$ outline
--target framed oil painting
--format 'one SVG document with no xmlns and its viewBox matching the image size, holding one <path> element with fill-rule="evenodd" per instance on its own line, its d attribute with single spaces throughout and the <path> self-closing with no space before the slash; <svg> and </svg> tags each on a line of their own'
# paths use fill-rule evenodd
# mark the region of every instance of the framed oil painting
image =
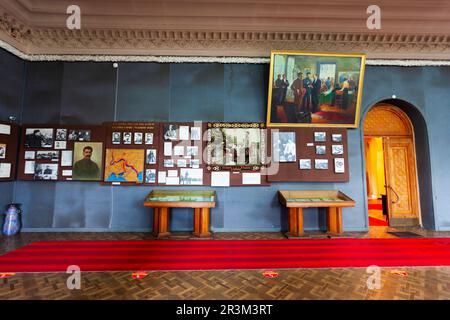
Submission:
<svg viewBox="0 0 450 320">
<path fill-rule="evenodd" d="M 365 54 L 344 53 L 346 54 L 282 51 L 272 51 L 271 56 L 267 114 L 267 126 L 272 127 L 343 127 L 356 128 L 358 124 L 363 84 L 365 61 Z"/>
</svg>

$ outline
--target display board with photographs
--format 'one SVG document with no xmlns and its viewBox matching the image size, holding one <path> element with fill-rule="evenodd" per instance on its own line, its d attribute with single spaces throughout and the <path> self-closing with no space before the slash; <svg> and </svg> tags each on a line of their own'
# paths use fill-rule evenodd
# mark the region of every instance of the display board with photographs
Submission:
<svg viewBox="0 0 450 320">
<path fill-rule="evenodd" d="M 232 186 L 255 185 L 268 185 L 264 174 L 267 143 L 265 124 L 261 123 L 208 123 L 205 136 L 207 145 L 206 146 L 205 155 L 206 169 L 211 175 L 212 186 Z M 283 158 L 283 160 L 290 160 L 293 155 L 295 158 L 295 149 L 290 154 Z M 283 137 L 283 141 L 287 143 L 289 139 Z"/>
<path fill-rule="evenodd" d="M 22 142 L 19 153 L 19 168 L 18 177 L 22 180 L 37 180 L 60 181 L 80 180 L 81 181 L 101 181 L 103 165 L 103 153 L 104 127 L 101 125 L 27 125 L 22 126 Z"/>
<path fill-rule="evenodd" d="M 0 121 L 0 181 L 11 181 L 15 179 L 16 175 L 17 153 L 19 137 L 19 132 L 20 130 L 18 125 L 14 123 Z"/>
<path fill-rule="evenodd" d="M 270 157 L 267 159 L 268 181 L 307 182 L 344 182 L 349 181 L 347 145 L 347 131 L 343 128 L 327 128 L 319 127 L 317 128 L 287 128 L 271 129 Z M 291 145 L 294 141 L 295 146 Z M 297 159 L 293 161 L 294 157 Z"/>
<path fill-rule="evenodd" d="M 205 128 L 204 124 L 192 122 L 177 122 L 175 123 L 161 123 L 160 128 L 160 148 L 156 155 L 159 166 L 156 178 L 158 185 L 181 185 L 185 186 L 194 185 L 209 185 L 210 177 L 204 168 L 203 154 L 204 146 L 203 135 Z"/>
<path fill-rule="evenodd" d="M 159 138 L 160 136 L 159 130 L 160 124 L 151 122 L 109 122 L 105 124 L 105 151 L 104 174 L 102 178 L 104 183 L 115 185 L 156 185 L 156 180 L 158 169 Z"/>
</svg>

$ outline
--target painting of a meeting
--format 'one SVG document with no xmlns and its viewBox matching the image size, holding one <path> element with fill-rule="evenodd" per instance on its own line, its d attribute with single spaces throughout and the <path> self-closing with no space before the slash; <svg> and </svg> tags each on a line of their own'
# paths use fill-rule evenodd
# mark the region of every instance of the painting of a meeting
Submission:
<svg viewBox="0 0 450 320">
<path fill-rule="evenodd" d="M 267 121 L 267 126 L 298 126 L 357 127 L 364 72 L 365 54 L 334 54 L 312 53 L 298 53 L 282 51 L 272 51 L 271 57 Z"/>
</svg>

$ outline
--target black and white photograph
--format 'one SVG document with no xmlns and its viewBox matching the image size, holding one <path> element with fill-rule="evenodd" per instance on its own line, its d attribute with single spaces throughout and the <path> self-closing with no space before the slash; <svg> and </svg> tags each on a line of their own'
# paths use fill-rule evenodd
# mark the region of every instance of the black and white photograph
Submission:
<svg viewBox="0 0 450 320">
<path fill-rule="evenodd" d="M 191 132 L 191 140 L 192 140 L 196 141 L 201 140 L 201 128 L 199 127 L 192 127 L 190 128 Z"/>
<path fill-rule="evenodd" d="M 56 135 L 55 140 L 58 141 L 63 141 L 67 140 L 67 129 L 56 129 Z"/>
<path fill-rule="evenodd" d="M 131 144 L 132 142 L 132 133 L 130 132 L 124 132 L 123 135 L 123 143 L 126 144 Z"/>
<path fill-rule="evenodd" d="M 146 164 L 156 164 L 156 154 L 157 150 L 155 149 L 147 149 L 146 152 Z"/>
<path fill-rule="evenodd" d="M 272 134 L 273 156 L 273 162 L 296 162 L 296 139 L 295 132 L 275 132 L 275 130 Z"/>
<path fill-rule="evenodd" d="M 185 185 L 202 185 L 203 183 L 203 169 L 180 169 L 180 184 Z"/>
<path fill-rule="evenodd" d="M 315 169 L 322 170 L 327 170 L 328 168 L 328 160 L 326 159 L 315 159 Z"/>
<path fill-rule="evenodd" d="M 252 165 L 260 165 L 260 154 L 259 154 L 261 139 L 261 132 L 259 128 L 216 128 L 210 129 L 211 135 L 211 143 L 208 147 L 210 153 L 207 157 L 208 161 L 212 164 L 231 166 Z"/>
<path fill-rule="evenodd" d="M 58 161 L 59 161 L 59 151 L 55 151 L 51 150 L 53 151 L 37 151 L 36 155 L 36 159 L 39 160 Z"/>
<path fill-rule="evenodd" d="M 55 141 L 55 149 L 66 149 L 67 145 L 67 141 Z"/>
<path fill-rule="evenodd" d="M 185 159 L 177 159 L 177 167 L 187 167 L 187 160 Z"/>
<path fill-rule="evenodd" d="M 75 141 L 87 141 L 87 142 L 91 141 L 91 131 L 89 130 L 71 130 L 69 131 L 68 140 Z"/>
<path fill-rule="evenodd" d="M 332 134 L 332 142 L 342 142 L 342 134 Z"/>
<path fill-rule="evenodd" d="M 345 162 L 344 158 L 334 158 L 334 161 L 335 173 L 345 173 Z"/>
<path fill-rule="evenodd" d="M 320 145 L 316 146 L 316 154 L 319 155 L 325 155 L 326 153 L 326 146 L 324 145 Z"/>
<path fill-rule="evenodd" d="M 121 142 L 121 133 L 119 132 L 113 132 L 112 135 L 112 144 L 120 144 Z"/>
<path fill-rule="evenodd" d="M 199 159 L 191 159 L 190 162 L 190 167 L 193 168 L 199 168 Z"/>
<path fill-rule="evenodd" d="M 173 159 L 164 159 L 164 163 L 163 161 L 164 167 L 174 167 L 174 164 Z"/>
<path fill-rule="evenodd" d="M 187 146 L 186 149 L 186 155 L 189 156 L 194 156 L 194 157 L 198 156 L 198 146 Z"/>
<path fill-rule="evenodd" d="M 5 159 L 6 157 L 6 146 L 7 148 L 6 144 L 0 144 L 0 159 Z"/>
<path fill-rule="evenodd" d="M 314 132 L 314 141 L 317 142 L 325 142 L 326 140 L 326 132 Z"/>
<path fill-rule="evenodd" d="M 343 146 L 344 145 L 332 145 L 332 154 L 335 155 L 342 155 L 344 153 Z"/>
<path fill-rule="evenodd" d="M 47 128 L 27 128 L 26 131 L 25 143 L 25 147 L 32 148 L 52 148 L 53 146 L 53 129 Z"/>
<path fill-rule="evenodd" d="M 34 179 L 37 180 L 57 180 L 58 178 L 58 164 L 44 163 L 37 163 L 39 164 L 35 164 Z"/>
<path fill-rule="evenodd" d="M 134 135 L 134 144 L 142 144 L 143 142 L 143 133 L 139 132 L 135 132 Z"/>
<path fill-rule="evenodd" d="M 179 129 L 179 140 L 189 140 L 189 126 L 180 126 Z"/>
<path fill-rule="evenodd" d="M 145 133 L 145 144 L 153 144 L 153 133 Z"/>
<path fill-rule="evenodd" d="M 35 161 L 25 161 L 24 174 L 34 174 L 35 172 Z"/>
<path fill-rule="evenodd" d="M 299 162 L 299 169 L 304 170 L 310 170 L 311 168 L 311 159 L 300 159 Z"/>
<path fill-rule="evenodd" d="M 176 156 L 184 156 L 184 146 L 174 146 L 173 150 L 173 154 Z"/>
<path fill-rule="evenodd" d="M 178 140 L 178 129 L 179 129 L 178 125 L 166 124 L 164 126 L 164 140 Z"/>
<path fill-rule="evenodd" d="M 24 158 L 26 160 L 34 160 L 35 158 L 35 153 L 37 152 L 33 151 L 25 151 Z"/>
<path fill-rule="evenodd" d="M 146 169 L 146 173 L 145 180 L 146 183 L 155 183 L 156 181 L 156 169 Z"/>
</svg>

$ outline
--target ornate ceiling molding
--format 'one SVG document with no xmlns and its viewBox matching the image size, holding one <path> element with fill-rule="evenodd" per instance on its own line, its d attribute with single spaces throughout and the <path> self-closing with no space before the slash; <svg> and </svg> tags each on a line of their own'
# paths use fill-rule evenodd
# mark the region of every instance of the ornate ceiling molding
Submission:
<svg viewBox="0 0 450 320">
<path fill-rule="evenodd" d="M 332 52 L 365 52 L 368 59 L 399 59 L 403 60 L 420 59 L 450 61 L 450 35 L 386 34 L 371 32 L 363 33 L 325 32 L 275 32 L 253 31 L 209 31 L 187 30 L 108 29 L 90 28 L 78 30 L 71 30 L 64 28 L 51 28 L 31 27 L 4 11 L 0 14 L 0 39 L 15 49 L 17 55 L 28 60 L 59 60 L 69 56 L 86 60 L 84 57 L 107 56 L 116 57 L 115 61 L 132 61 L 142 61 L 141 57 L 157 56 L 236 57 L 255 57 L 268 58 L 271 50 L 315 51 Z"/>
</svg>

